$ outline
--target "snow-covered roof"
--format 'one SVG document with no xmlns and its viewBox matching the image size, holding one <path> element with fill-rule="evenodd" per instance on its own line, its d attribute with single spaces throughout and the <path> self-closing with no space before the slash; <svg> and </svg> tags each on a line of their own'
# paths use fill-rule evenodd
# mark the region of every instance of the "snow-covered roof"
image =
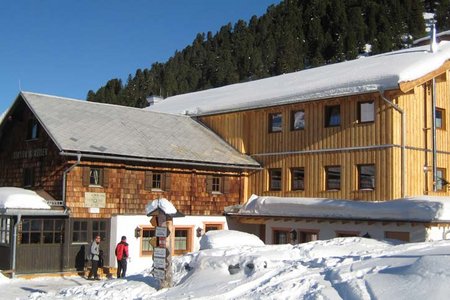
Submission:
<svg viewBox="0 0 450 300">
<path fill-rule="evenodd" d="M 242 83 L 191 93 L 170 97 L 145 109 L 154 111 L 178 114 L 204 115 L 264 107 L 323 99 L 399 88 L 400 83 L 416 80 L 437 69 L 450 59 L 450 42 L 443 41 L 439 45 L 438 51 L 434 53 L 429 51 L 429 46 L 417 47 L 397 51 L 314 68 L 264 79 Z"/>
<path fill-rule="evenodd" d="M 388 201 L 371 202 L 350 200 L 339 200 L 323 198 L 263 197 L 252 195 L 244 206 L 239 211 L 236 215 L 247 216 L 262 216 L 295 217 L 333 219 L 379 220 L 394 221 L 420 221 L 418 222 L 450 221 L 450 197 L 428 196 L 419 196 Z"/>
<path fill-rule="evenodd" d="M 177 210 L 172 203 L 168 200 L 164 198 L 160 198 L 162 199 L 157 199 L 152 201 L 147 204 L 146 209 L 146 214 L 149 215 L 158 210 L 158 209 L 168 215 L 175 215 L 177 212 Z"/>
<path fill-rule="evenodd" d="M 86 153 L 93 155 L 117 156 L 125 159 L 129 158 L 171 163 L 198 164 L 223 167 L 258 168 L 259 164 L 249 156 L 238 152 L 213 132 L 190 117 L 178 115 L 151 112 L 140 109 L 108 104 L 84 101 L 28 92 L 21 92 L 15 103 L 22 99 L 30 108 L 59 149 L 67 153 Z"/>
<path fill-rule="evenodd" d="M 51 209 L 51 207 L 47 204 L 46 200 L 33 191 L 20 188 L 12 187 L 0 187 L 0 209 Z"/>
</svg>

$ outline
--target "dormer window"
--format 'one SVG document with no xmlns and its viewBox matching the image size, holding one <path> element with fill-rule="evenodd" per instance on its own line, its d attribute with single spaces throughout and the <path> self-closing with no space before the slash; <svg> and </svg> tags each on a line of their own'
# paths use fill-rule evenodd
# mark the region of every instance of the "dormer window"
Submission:
<svg viewBox="0 0 450 300">
<path fill-rule="evenodd" d="M 27 140 L 31 140 L 38 139 L 39 135 L 39 124 L 37 120 L 35 119 L 31 119 L 28 121 L 27 134 Z"/>
</svg>

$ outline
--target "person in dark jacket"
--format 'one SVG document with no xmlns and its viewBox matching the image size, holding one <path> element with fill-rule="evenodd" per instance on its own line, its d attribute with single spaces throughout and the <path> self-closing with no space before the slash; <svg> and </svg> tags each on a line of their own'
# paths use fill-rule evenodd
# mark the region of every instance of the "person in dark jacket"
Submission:
<svg viewBox="0 0 450 300">
<path fill-rule="evenodd" d="M 91 279 L 93 275 L 94 276 L 94 280 L 99 280 L 98 271 L 99 262 L 100 258 L 100 246 L 101 236 L 97 235 L 91 245 L 90 252 L 90 256 L 92 265 L 91 270 L 88 276 L 88 279 Z"/>
<path fill-rule="evenodd" d="M 117 278 L 123 278 L 126 276 L 127 264 L 127 258 L 129 257 L 128 248 L 128 244 L 126 241 L 126 236 L 122 236 L 121 240 L 117 245 L 115 250 L 115 254 L 117 258 L 117 262 L 118 266 L 117 271 Z"/>
</svg>

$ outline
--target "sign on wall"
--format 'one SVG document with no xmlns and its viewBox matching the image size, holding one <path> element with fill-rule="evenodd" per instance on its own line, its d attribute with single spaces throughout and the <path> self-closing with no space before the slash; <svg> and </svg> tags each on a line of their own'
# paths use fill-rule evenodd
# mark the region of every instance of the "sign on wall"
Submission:
<svg viewBox="0 0 450 300">
<path fill-rule="evenodd" d="M 105 208 L 106 206 L 106 194 L 104 193 L 99 193 L 85 192 L 85 207 L 98 208 Z"/>
</svg>

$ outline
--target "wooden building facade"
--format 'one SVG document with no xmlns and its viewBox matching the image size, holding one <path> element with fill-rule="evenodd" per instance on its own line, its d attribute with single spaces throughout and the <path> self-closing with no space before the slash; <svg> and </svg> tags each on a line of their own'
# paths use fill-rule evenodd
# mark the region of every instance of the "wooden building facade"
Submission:
<svg viewBox="0 0 450 300">
<path fill-rule="evenodd" d="M 92 106 L 90 103 L 57 99 L 47 96 L 25 93 L 21 93 L 2 124 L 0 163 L 0 187 L 21 187 L 33 190 L 46 199 L 58 216 L 41 215 L 38 210 L 28 214 L 1 217 L 7 220 L 1 230 L 8 230 L 9 239 L 0 244 L 0 252 L 5 253 L 0 260 L 0 270 L 13 270 L 18 273 L 50 272 L 70 270 L 82 270 L 89 255 L 89 246 L 96 234 L 102 237 L 101 246 L 106 264 L 114 261 L 113 247 L 116 243 L 116 238 L 111 236 L 111 232 L 122 232 L 110 221 L 117 216 L 145 216 L 145 207 L 150 201 L 160 198 L 169 199 L 184 216 L 223 216 L 224 207 L 241 203 L 246 168 L 257 168 L 257 163 L 244 158 L 250 165 L 226 164 L 214 161 L 206 162 L 149 159 L 83 151 L 71 151 L 63 146 L 64 138 L 60 138 L 48 118 L 40 113 L 37 103 L 48 101 L 41 106 L 54 105 L 55 114 L 60 103 L 68 103 L 73 106 L 72 114 L 78 114 L 75 107 Z M 228 153 L 239 158 L 244 157 L 230 147 L 220 149 L 227 160 Z M 179 249 L 180 254 L 192 249 L 194 232 L 188 232 L 189 241 L 185 241 L 185 245 L 192 245 L 189 249 Z M 17 225 L 16 249 L 14 249 L 13 229 Z M 134 235 L 135 227 L 141 225 L 140 221 L 134 224 L 128 235 Z M 203 144 L 216 142 L 207 138 Z M 71 127 L 71 121 L 67 119 L 66 127 Z M 110 128 L 114 133 L 114 128 L 107 124 Z M 195 231 L 194 226 L 188 230 Z M 107 110 L 107 106 L 99 109 Z"/>
<path fill-rule="evenodd" d="M 264 166 L 264 170 L 251 172 L 249 179 L 249 194 L 286 197 L 316 197 L 370 201 L 389 200 L 416 195 L 450 195 L 447 186 L 450 169 L 450 134 L 449 121 L 450 98 L 449 61 L 443 66 L 429 74 L 396 90 L 377 92 L 276 106 L 219 114 L 200 116 L 201 121 L 241 152 L 251 156 Z M 433 89 L 435 94 L 436 108 L 435 116 L 436 160 L 437 177 L 433 181 Z"/>
</svg>

